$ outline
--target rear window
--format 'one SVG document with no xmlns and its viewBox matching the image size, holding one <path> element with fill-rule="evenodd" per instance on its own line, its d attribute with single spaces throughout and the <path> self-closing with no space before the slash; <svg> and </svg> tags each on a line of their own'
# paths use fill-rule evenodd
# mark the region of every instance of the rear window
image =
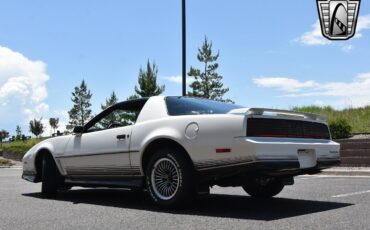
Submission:
<svg viewBox="0 0 370 230">
<path fill-rule="evenodd" d="M 186 97 L 167 97 L 166 102 L 169 115 L 175 116 L 182 115 L 188 115 L 211 114 L 225 114 L 234 109 L 242 108 L 242 106 L 220 102 L 215 101 L 206 99 Z"/>
</svg>

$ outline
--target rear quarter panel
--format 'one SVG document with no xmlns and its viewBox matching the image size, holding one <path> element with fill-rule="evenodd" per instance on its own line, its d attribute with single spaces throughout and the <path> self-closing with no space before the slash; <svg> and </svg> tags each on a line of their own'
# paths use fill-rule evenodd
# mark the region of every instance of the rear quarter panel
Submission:
<svg viewBox="0 0 370 230">
<path fill-rule="evenodd" d="M 220 114 L 215 115 L 196 115 L 174 116 L 168 116 L 164 118 L 142 122 L 135 125 L 132 132 L 132 137 L 130 145 L 130 150 L 133 151 L 131 155 L 131 164 L 134 166 L 140 166 L 141 162 L 142 154 L 146 147 L 154 140 L 162 138 L 167 138 L 177 142 L 184 147 L 195 164 L 199 162 L 212 161 L 218 161 L 230 159 L 234 159 L 235 155 L 233 151 L 234 137 L 241 136 L 245 136 L 245 131 L 244 116 L 240 115 Z M 185 136 L 186 127 L 191 123 L 196 123 L 199 128 L 198 134 L 194 139 L 190 139 Z M 231 148 L 231 153 L 216 153 L 216 148 Z"/>
</svg>

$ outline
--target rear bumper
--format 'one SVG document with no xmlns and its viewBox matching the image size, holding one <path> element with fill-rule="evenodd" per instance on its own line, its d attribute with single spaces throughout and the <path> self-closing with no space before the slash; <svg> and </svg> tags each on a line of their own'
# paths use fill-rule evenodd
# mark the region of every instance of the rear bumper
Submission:
<svg viewBox="0 0 370 230">
<path fill-rule="evenodd" d="M 339 154 L 340 145 L 332 140 L 311 139 L 293 138 L 281 138 L 259 137 L 239 137 L 234 139 L 233 147 L 235 158 L 248 158 L 252 161 L 283 161 L 287 160 L 298 161 L 300 162 L 300 168 L 307 168 L 314 167 L 317 162 L 336 161 L 340 160 L 340 152 Z M 299 151 L 305 151 L 311 154 L 312 159 L 308 159 L 306 156 L 301 156 Z M 307 162 L 309 160 L 312 162 Z"/>
<path fill-rule="evenodd" d="M 234 159 L 242 159 L 236 163 L 219 165 L 207 168 L 197 168 L 203 180 L 215 180 L 243 175 L 260 174 L 275 176 L 294 176 L 304 174 L 313 174 L 318 173 L 323 169 L 340 164 L 340 152 L 339 154 L 340 145 L 334 141 L 328 140 L 289 138 L 270 138 L 260 137 L 256 138 L 244 137 L 239 137 L 234 139 L 232 149 Z"/>
<path fill-rule="evenodd" d="M 312 167 L 308 168 L 301 168 L 299 160 L 278 160 L 280 161 L 271 160 L 247 162 L 240 164 L 231 165 L 227 165 L 220 167 L 214 168 L 210 168 L 206 170 L 198 171 L 201 181 L 221 180 L 222 179 L 248 175 L 252 175 L 256 174 L 273 176 L 282 177 L 288 177 L 300 175 L 305 174 L 315 174 L 321 172 L 321 170 L 330 167 L 335 166 L 340 164 L 340 159 L 331 159 L 329 160 L 318 161 L 316 165 Z"/>
</svg>

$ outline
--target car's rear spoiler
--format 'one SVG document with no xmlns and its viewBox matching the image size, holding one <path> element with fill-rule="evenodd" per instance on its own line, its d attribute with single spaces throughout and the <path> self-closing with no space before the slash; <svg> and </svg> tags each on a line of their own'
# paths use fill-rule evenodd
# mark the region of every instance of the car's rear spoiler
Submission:
<svg viewBox="0 0 370 230">
<path fill-rule="evenodd" d="M 324 116 L 310 113 L 298 112 L 286 110 L 273 109 L 263 108 L 246 108 L 242 109 L 236 109 L 229 112 L 230 113 L 241 113 L 251 115 L 257 115 L 261 116 L 264 115 L 268 115 L 265 113 L 270 113 L 269 115 L 283 116 L 290 117 L 295 117 L 312 120 L 321 121 L 326 121 L 326 117 Z"/>
</svg>

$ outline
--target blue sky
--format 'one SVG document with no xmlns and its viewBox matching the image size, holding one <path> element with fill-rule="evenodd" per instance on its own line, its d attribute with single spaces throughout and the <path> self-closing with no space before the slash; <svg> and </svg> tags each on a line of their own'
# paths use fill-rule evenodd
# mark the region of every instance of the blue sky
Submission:
<svg viewBox="0 0 370 230">
<path fill-rule="evenodd" d="M 63 125 L 69 120 L 65 113 L 73 106 L 70 100 L 72 89 L 84 79 L 93 94 L 92 102 L 94 113 L 100 112 L 100 106 L 114 89 L 122 101 L 133 93 L 140 66 L 144 66 L 147 60 L 155 61 L 159 68 L 158 83 L 166 85 L 165 95 L 181 95 L 181 84 L 176 83 L 181 73 L 181 1 L 167 0 L 108 1 L 90 0 L 40 1 L 3 0 L 0 6 L 0 129 L 4 128 L 13 133 L 18 123 L 27 134 L 29 119 L 36 117 L 60 117 Z M 357 36 L 347 41 L 331 42 L 322 37 L 319 31 L 316 0 L 296 1 L 278 1 L 274 0 L 256 1 L 187 0 L 187 66 L 201 67 L 196 59 L 197 48 L 201 46 L 205 36 L 212 40 L 215 51 L 220 49 L 219 72 L 224 77 L 223 83 L 231 89 L 226 97 L 248 107 L 270 107 L 287 109 L 297 105 L 331 105 L 339 109 L 350 106 L 355 107 L 370 104 L 370 1 L 362 1 Z"/>
</svg>

